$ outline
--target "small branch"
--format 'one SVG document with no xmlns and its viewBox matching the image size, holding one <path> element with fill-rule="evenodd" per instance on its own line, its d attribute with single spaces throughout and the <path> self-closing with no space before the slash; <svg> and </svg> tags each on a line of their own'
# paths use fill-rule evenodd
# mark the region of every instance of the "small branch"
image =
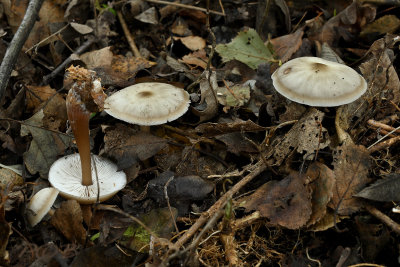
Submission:
<svg viewBox="0 0 400 267">
<path fill-rule="evenodd" d="M 199 7 L 188 5 L 183 4 L 179 3 L 165 1 L 159 0 L 145 0 L 148 2 L 158 4 L 162 4 L 169 5 L 189 9 L 198 10 L 207 13 L 207 9 Z M 212 14 L 223 16 L 225 16 L 225 13 L 211 10 L 209 10 L 209 13 Z"/>
<path fill-rule="evenodd" d="M 400 234 L 400 225 L 392 220 L 391 218 L 384 214 L 380 211 L 374 207 L 369 205 L 365 205 L 365 209 L 372 215 L 384 223 L 395 232 L 398 234 Z"/>
<path fill-rule="evenodd" d="M 85 51 L 88 47 L 96 41 L 96 38 L 92 37 L 93 38 L 90 38 L 86 41 L 72 54 L 51 73 L 43 77 L 43 80 L 42 85 L 46 85 L 53 79 L 61 72 L 65 70 L 65 67 L 73 61 L 75 56 L 79 55 Z"/>
<path fill-rule="evenodd" d="M 19 54 L 31 31 L 35 23 L 38 16 L 39 11 L 44 0 L 31 0 L 28 5 L 25 15 L 6 52 L 2 61 L 0 68 L 0 103 L 3 98 L 5 94 L 5 92 L 11 73 L 16 62 Z"/>
<path fill-rule="evenodd" d="M 142 58 L 141 54 L 134 41 L 134 37 L 133 36 L 129 30 L 127 25 L 125 21 L 121 12 L 117 10 L 117 14 L 122 27 L 125 35 L 132 51 L 133 52 L 135 57 L 140 58 Z"/>
<path fill-rule="evenodd" d="M 205 212 L 204 212 L 190 228 L 175 242 L 174 247 L 176 249 L 180 248 L 185 243 L 197 232 L 199 228 L 203 226 L 208 220 L 210 218 L 222 208 L 223 204 L 228 200 L 244 186 L 254 178 L 257 176 L 267 168 L 263 161 L 258 161 L 255 165 L 251 166 L 253 167 L 249 174 L 247 175 L 241 180 L 236 184 L 228 191 L 216 202 Z"/>
</svg>

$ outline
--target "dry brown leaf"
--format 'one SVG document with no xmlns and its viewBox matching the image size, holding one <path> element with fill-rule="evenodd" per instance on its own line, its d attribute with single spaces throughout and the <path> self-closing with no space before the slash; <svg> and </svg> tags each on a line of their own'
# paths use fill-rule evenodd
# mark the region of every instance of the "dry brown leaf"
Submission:
<svg viewBox="0 0 400 267">
<path fill-rule="evenodd" d="M 200 51 L 196 51 L 182 57 L 181 61 L 180 59 L 179 61 L 189 65 L 198 66 L 204 69 L 206 69 L 208 60 L 205 50 L 198 50 Z"/>
<path fill-rule="evenodd" d="M 241 133 L 235 132 L 234 133 L 230 133 L 219 135 L 215 139 L 219 140 L 224 143 L 227 147 L 227 151 L 239 156 L 242 153 L 256 153 L 260 151 L 257 148 L 252 142 L 245 138 L 245 135 Z"/>
<path fill-rule="evenodd" d="M 218 86 L 216 79 L 216 72 L 212 72 L 210 78 L 208 79 L 209 73 L 208 75 L 208 71 L 205 76 L 200 80 L 201 100 L 199 105 L 192 108 L 193 113 L 199 117 L 199 123 L 208 120 L 212 118 L 218 114 L 218 102 L 214 91 Z"/>
<path fill-rule="evenodd" d="M 79 56 L 80 59 L 86 64 L 86 68 L 92 70 L 99 67 L 106 66 L 110 66 L 112 63 L 113 58 L 113 54 L 110 46 L 97 50 L 92 50 L 94 51 L 87 52 Z"/>
<path fill-rule="evenodd" d="M 204 49 L 206 45 L 206 41 L 202 38 L 198 36 L 188 36 L 186 37 L 173 37 L 175 41 L 176 40 L 180 40 L 186 47 L 192 51 L 195 51 Z"/>
<path fill-rule="evenodd" d="M 69 241 L 74 243 L 85 244 L 86 236 L 86 231 L 82 224 L 83 220 L 82 213 L 79 203 L 75 200 L 67 200 L 62 203 L 59 209 L 57 209 L 51 219 L 51 224 L 63 234 Z"/>
<path fill-rule="evenodd" d="M 329 205 L 340 215 L 349 215 L 357 211 L 361 208 L 361 200 L 353 196 L 356 194 L 366 186 L 370 181 L 368 174 L 370 163 L 369 153 L 365 147 L 352 144 L 351 143 L 339 147 L 335 150 L 333 163 L 336 180 L 336 184 L 333 191 L 332 199 Z"/>
<path fill-rule="evenodd" d="M 361 72 L 368 83 L 367 91 L 362 97 L 350 104 L 340 107 L 338 116 L 340 117 L 340 124 L 343 130 L 352 129 L 359 125 L 366 125 L 367 120 L 371 118 L 378 120 L 396 112 L 396 108 L 391 102 L 396 103 L 400 103 L 400 81 L 393 64 L 394 59 L 392 47 L 400 40 L 400 38 L 392 35 L 387 35 L 386 37 L 375 41 L 369 50 L 366 61 L 360 65 Z M 360 129 L 365 131 L 365 127 Z"/>
<path fill-rule="evenodd" d="M 153 156 L 166 146 L 167 141 L 166 140 L 155 136 L 149 133 L 141 132 L 137 132 L 122 124 L 117 124 L 115 128 L 108 128 L 105 130 L 104 145 L 104 151 L 108 156 L 116 161 L 119 169 L 124 169 L 133 165 L 139 161 L 143 161 Z"/>
<path fill-rule="evenodd" d="M 307 160 L 313 160 L 313 155 L 318 149 L 322 149 L 328 146 L 330 142 L 328 131 L 321 124 L 324 114 L 324 113 L 314 108 L 311 108 L 290 130 L 284 137 L 279 137 L 273 141 L 268 148 L 267 155 L 269 157 L 273 156 L 277 160 L 275 164 L 280 165 L 292 151 L 296 151 L 299 153 L 304 153 L 303 158 Z"/>
<path fill-rule="evenodd" d="M 52 1 L 44 1 L 40 9 L 39 16 L 32 30 L 31 30 L 28 38 L 24 45 L 25 50 L 30 48 L 44 39 L 50 36 L 50 31 L 48 27 L 48 23 L 64 22 L 64 11 L 62 7 L 56 4 Z M 14 34 L 20 25 L 26 10 L 29 1 L 12 0 L 14 1 L 1 1 L 3 5 L 9 24 L 14 32 Z M 42 43 L 41 45 L 45 45 L 53 40 L 49 39 L 47 41 Z"/>
<path fill-rule="evenodd" d="M 302 37 L 304 33 L 303 28 L 301 28 L 294 32 L 294 33 L 278 37 L 271 40 L 272 45 L 273 43 L 274 51 L 279 58 L 282 62 L 283 63 L 287 62 L 292 56 L 300 47 L 302 43 Z"/>
<path fill-rule="evenodd" d="M 305 176 L 300 176 L 296 173 L 292 173 L 281 181 L 271 181 L 258 188 L 255 193 L 245 198 L 245 202 L 243 206 L 247 209 L 245 211 L 258 210 L 262 216 L 268 218 L 270 223 L 282 226 L 291 229 L 298 229 L 306 225 L 312 212 L 311 201 L 311 192 L 305 185 Z"/>
<path fill-rule="evenodd" d="M 327 205 L 331 199 L 333 194 L 333 190 L 335 183 L 335 176 L 332 170 L 322 163 L 314 162 L 309 166 L 305 175 L 309 181 L 309 185 L 312 190 L 312 213 L 308 222 L 307 221 L 307 226 L 311 226 L 319 221 L 326 215 L 327 209 Z"/>
<path fill-rule="evenodd" d="M 348 7 L 335 16 L 329 19 L 322 27 L 318 35 L 311 39 L 317 39 L 322 43 L 327 42 L 331 47 L 335 41 L 341 37 L 345 40 L 349 40 L 352 35 L 358 35 L 360 29 L 367 23 L 371 22 L 375 17 L 376 13 L 376 9 L 370 5 L 363 5 L 357 1 L 353 1 Z"/>
</svg>

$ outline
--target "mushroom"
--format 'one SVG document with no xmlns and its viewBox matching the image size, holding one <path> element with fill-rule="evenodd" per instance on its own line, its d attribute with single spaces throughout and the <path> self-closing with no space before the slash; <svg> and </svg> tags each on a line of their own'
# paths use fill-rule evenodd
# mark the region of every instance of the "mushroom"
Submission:
<svg viewBox="0 0 400 267">
<path fill-rule="evenodd" d="M 287 98 L 295 102 L 312 106 L 329 107 L 338 106 L 350 103 L 362 96 L 366 91 L 367 87 L 367 83 L 363 77 L 350 67 L 339 63 L 329 61 L 316 57 L 300 57 L 289 61 L 284 64 L 272 74 L 273 85 L 278 92 Z"/>
<path fill-rule="evenodd" d="M 60 191 L 55 188 L 50 187 L 44 188 L 37 192 L 31 199 L 27 206 L 27 218 L 29 223 L 33 227 L 39 223 L 45 216 L 47 214 L 51 211 L 51 208 L 57 197 Z"/>
<path fill-rule="evenodd" d="M 169 84 L 152 82 L 147 83 L 142 83 L 133 85 L 123 89 L 115 93 L 106 99 L 104 103 L 104 109 L 107 113 L 116 118 L 133 124 L 137 124 L 143 126 L 159 125 L 176 119 L 183 115 L 188 109 L 190 102 L 188 93 L 184 90 Z M 142 129 L 148 129 L 148 127 L 142 127 Z"/>
<path fill-rule="evenodd" d="M 88 186 L 82 184 L 82 177 L 81 162 L 79 154 L 72 154 L 61 158 L 54 162 L 49 171 L 48 180 L 53 187 L 60 191 L 60 195 L 69 199 L 74 199 L 83 204 L 92 204 L 92 203 L 104 201 L 110 198 L 114 195 L 126 185 L 126 176 L 123 171 L 119 171 L 116 165 L 110 161 L 97 155 L 92 155 L 92 165 L 91 174 L 93 177 L 97 177 L 97 181 Z"/>
</svg>

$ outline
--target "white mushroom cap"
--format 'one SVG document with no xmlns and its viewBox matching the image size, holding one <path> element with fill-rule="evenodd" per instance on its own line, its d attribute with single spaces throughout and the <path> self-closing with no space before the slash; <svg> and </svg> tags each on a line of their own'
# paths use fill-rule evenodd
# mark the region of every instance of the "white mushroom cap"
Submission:
<svg viewBox="0 0 400 267">
<path fill-rule="evenodd" d="M 92 170 L 93 184 L 89 186 L 82 185 L 82 176 L 80 158 L 79 154 L 72 154 L 59 159 L 53 163 L 49 172 L 48 179 L 51 185 L 59 190 L 62 196 L 69 199 L 76 199 L 79 203 L 88 204 L 94 203 L 97 201 L 98 189 L 97 183 L 100 187 L 99 194 L 99 201 L 104 201 L 110 198 L 123 188 L 126 186 L 126 174 L 122 171 L 117 171 L 117 165 L 106 159 L 92 154 Z"/>
<path fill-rule="evenodd" d="M 148 126 L 162 124 L 176 119 L 183 115 L 188 109 L 190 102 L 188 93 L 184 90 L 169 84 L 149 82 L 150 83 L 142 83 L 133 85 L 116 92 L 105 100 L 104 108 L 107 113 L 116 118 L 130 123 Z"/>
<path fill-rule="evenodd" d="M 273 85 L 278 92 L 287 98 L 295 102 L 312 106 L 320 106 L 329 107 L 347 104 L 353 102 L 366 92 L 367 87 L 367 83 L 364 78 L 351 68 L 342 64 L 325 60 L 317 57 L 300 57 L 289 61 L 284 64 L 272 74 Z"/>
<path fill-rule="evenodd" d="M 27 212 L 27 218 L 29 223 L 33 227 L 41 221 L 45 215 L 49 212 L 57 197 L 59 193 L 57 189 L 51 187 L 47 188 L 44 188 L 37 192 L 31 199 L 27 206 L 28 211 Z"/>
</svg>

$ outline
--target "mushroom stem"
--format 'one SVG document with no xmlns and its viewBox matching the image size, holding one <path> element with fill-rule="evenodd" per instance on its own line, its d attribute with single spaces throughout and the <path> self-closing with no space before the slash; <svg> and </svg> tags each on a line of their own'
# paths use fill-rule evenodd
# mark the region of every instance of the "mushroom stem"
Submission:
<svg viewBox="0 0 400 267">
<path fill-rule="evenodd" d="M 68 94 L 66 103 L 67 109 L 67 113 L 76 142 L 80 156 L 82 173 L 82 185 L 89 186 L 93 184 L 91 170 L 90 138 L 89 135 L 89 126 L 90 112 L 86 108 L 80 97 L 75 91 L 76 90 L 71 89 Z"/>
</svg>

